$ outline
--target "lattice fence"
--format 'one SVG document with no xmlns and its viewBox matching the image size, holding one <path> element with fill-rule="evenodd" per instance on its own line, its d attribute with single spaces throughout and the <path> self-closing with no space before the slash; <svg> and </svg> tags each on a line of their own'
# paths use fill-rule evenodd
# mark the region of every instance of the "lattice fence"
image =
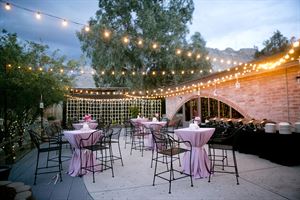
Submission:
<svg viewBox="0 0 300 200">
<path fill-rule="evenodd" d="M 131 114 L 129 108 L 134 107 L 138 107 L 141 115 L 148 118 L 152 117 L 156 113 L 161 114 L 161 99 L 87 99 L 73 98 L 69 98 L 67 101 L 66 116 L 67 120 L 82 119 L 83 116 L 87 114 L 91 114 L 93 119 L 97 119 L 102 118 L 107 122 L 111 120 L 114 123 L 122 124 L 125 120 L 131 118 Z"/>
</svg>

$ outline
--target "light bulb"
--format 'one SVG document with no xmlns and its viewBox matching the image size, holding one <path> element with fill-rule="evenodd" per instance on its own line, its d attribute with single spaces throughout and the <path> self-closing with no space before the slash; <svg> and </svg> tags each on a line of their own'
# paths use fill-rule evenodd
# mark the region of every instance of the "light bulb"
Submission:
<svg viewBox="0 0 300 200">
<path fill-rule="evenodd" d="M 123 40 L 124 43 L 127 44 L 129 43 L 129 41 L 128 37 L 124 37 Z"/>
<path fill-rule="evenodd" d="M 90 27 L 89 26 L 85 26 L 84 30 L 87 32 L 91 31 L 90 30 Z"/>
<path fill-rule="evenodd" d="M 11 10 L 11 6 L 10 3 L 6 3 L 5 6 L 6 11 L 7 10 Z"/>
<path fill-rule="evenodd" d="M 104 33 L 104 37 L 107 38 L 111 37 L 110 36 L 110 32 L 109 31 L 105 31 Z"/>
<path fill-rule="evenodd" d="M 40 20 L 41 19 L 41 15 L 40 12 L 37 12 L 35 16 L 36 16 L 36 19 Z"/>
<path fill-rule="evenodd" d="M 66 27 L 68 24 L 69 23 L 65 20 L 62 21 L 62 26 Z"/>
<path fill-rule="evenodd" d="M 140 46 L 143 45 L 143 42 L 140 38 L 138 41 L 138 45 Z"/>
</svg>

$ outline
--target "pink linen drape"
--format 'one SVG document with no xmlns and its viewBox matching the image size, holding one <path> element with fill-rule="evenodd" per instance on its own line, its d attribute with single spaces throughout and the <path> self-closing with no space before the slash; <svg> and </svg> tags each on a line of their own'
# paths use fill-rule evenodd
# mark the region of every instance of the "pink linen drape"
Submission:
<svg viewBox="0 0 300 200">
<path fill-rule="evenodd" d="M 83 163 L 83 166 L 90 166 L 92 162 L 91 162 L 93 158 L 93 162 L 96 163 L 96 158 L 94 154 L 91 151 L 87 150 L 81 150 L 81 160 L 80 157 L 80 141 L 81 139 L 85 139 L 89 137 L 91 133 L 95 132 L 95 130 L 74 130 L 72 131 L 64 131 L 64 135 L 74 149 L 72 157 L 70 161 L 68 173 L 69 175 L 74 176 L 84 175 L 86 172 L 85 170 L 81 170 L 83 174 L 80 174 L 81 163 Z M 93 137 L 93 141 L 91 141 L 87 140 L 83 141 L 83 145 L 88 145 L 95 144 L 99 139 L 101 135 L 101 131 L 97 131 L 94 135 Z"/>
<path fill-rule="evenodd" d="M 176 135 L 177 135 L 179 139 L 187 141 L 190 141 L 192 145 L 192 164 L 191 162 L 192 175 L 196 178 L 205 178 L 209 176 L 210 162 L 205 149 L 203 147 L 208 141 L 213 134 L 215 130 L 214 128 L 204 128 L 194 129 L 188 128 L 184 128 L 182 129 L 178 129 L 174 131 Z M 189 161 L 190 157 L 190 153 L 186 152 L 184 155 L 183 160 L 183 170 L 185 173 L 189 173 L 190 169 Z"/>
</svg>

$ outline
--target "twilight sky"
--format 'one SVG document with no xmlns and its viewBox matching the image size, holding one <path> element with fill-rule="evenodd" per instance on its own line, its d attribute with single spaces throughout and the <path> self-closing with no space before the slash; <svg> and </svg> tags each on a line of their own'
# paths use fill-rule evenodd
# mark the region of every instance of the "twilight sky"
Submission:
<svg viewBox="0 0 300 200">
<path fill-rule="evenodd" d="M 274 31 L 278 30 L 289 39 L 294 35 L 298 40 L 300 36 L 300 0 L 194 0 L 195 6 L 192 23 L 188 25 L 190 30 L 190 35 L 196 31 L 200 32 L 206 41 L 208 47 L 223 49 L 230 47 L 236 50 L 243 48 L 251 48 L 255 45 L 260 48 L 264 40 L 270 38 Z M 62 55 L 67 55 L 68 58 L 78 59 L 81 54 L 80 44 L 75 34 L 76 31 L 80 30 L 81 26 L 69 23 L 68 27 L 62 27 L 61 21 L 44 15 L 40 21 L 36 19 L 33 13 L 14 7 L 9 12 L 4 9 L 4 2 L 10 2 L 35 11 L 39 11 L 84 24 L 94 15 L 98 7 L 98 0 L 5 0 L 0 0 L 1 5 L 0 12 L 0 29 L 5 29 L 12 33 L 16 32 L 21 39 L 33 41 L 41 42 L 50 46 L 51 50 L 60 49 Z"/>
</svg>

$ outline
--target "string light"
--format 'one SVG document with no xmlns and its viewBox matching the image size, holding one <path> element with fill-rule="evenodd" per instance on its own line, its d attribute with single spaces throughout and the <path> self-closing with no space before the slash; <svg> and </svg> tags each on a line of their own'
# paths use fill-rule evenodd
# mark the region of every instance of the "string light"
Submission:
<svg viewBox="0 0 300 200">
<path fill-rule="evenodd" d="M 66 21 L 65 18 L 62 22 L 62 26 L 65 27 L 68 25 L 67 19 Z"/>
<path fill-rule="evenodd" d="M 89 26 L 85 26 L 84 30 L 87 32 L 91 31 L 90 30 L 90 27 Z"/>
<path fill-rule="evenodd" d="M 123 42 L 126 44 L 130 43 L 129 42 L 129 38 L 125 36 L 123 39 Z"/>
<path fill-rule="evenodd" d="M 90 30 L 90 27 L 87 25 L 77 22 L 70 20 L 65 19 L 54 15 L 43 12 L 43 15 L 53 18 L 61 20 L 61 23 L 63 27 L 64 27 L 68 26 L 69 22 L 74 24 L 82 26 L 84 31 L 87 32 L 91 31 Z M 35 13 L 35 15 L 36 19 L 40 20 L 42 16 L 41 13 L 18 5 L 9 3 L 4 3 L 6 10 L 10 10 L 11 9 L 11 5 L 20 9 L 30 12 Z M 104 32 L 104 38 L 108 39 L 109 37 L 110 39 L 111 33 L 107 30 L 105 31 Z M 137 43 L 139 47 L 142 47 L 143 45 L 143 41 L 142 39 L 138 39 Z M 154 43 L 153 43 L 151 47 L 155 50 L 158 48 L 158 44 Z M 183 51 L 179 49 L 177 49 L 176 54 L 178 55 L 183 53 Z M 129 39 L 128 36 L 126 40 L 125 37 L 123 41 L 125 44 L 129 43 Z M 187 52 L 188 53 L 186 53 L 190 59 L 192 57 L 192 53 L 191 52 Z M 201 58 L 200 54 L 197 54 L 196 57 L 197 60 Z M 209 60 L 209 56 L 205 59 Z M 294 44 L 297 45 L 297 44 L 298 43 Z"/>
<path fill-rule="evenodd" d="M 110 32 L 107 30 L 104 31 L 104 36 L 105 38 L 109 38 L 110 36 Z"/>
<path fill-rule="evenodd" d="M 143 44 L 143 40 L 142 39 L 138 39 L 138 43 L 137 41 L 138 46 L 142 46 Z"/>
<path fill-rule="evenodd" d="M 42 13 L 38 12 L 35 14 L 36 18 L 36 19 L 40 20 L 41 18 L 41 14 Z"/>
<path fill-rule="evenodd" d="M 11 4 L 10 3 L 6 3 L 5 5 L 5 9 L 9 11 L 10 9 L 11 11 Z"/>
<path fill-rule="evenodd" d="M 282 57 L 272 62 L 271 61 L 263 63 L 246 63 L 243 65 L 239 67 L 227 68 L 228 69 L 222 71 L 226 72 L 225 71 L 229 72 L 232 70 L 230 69 L 235 69 L 235 74 L 239 74 L 240 72 L 237 73 L 238 70 L 242 71 L 244 75 L 245 74 L 253 72 L 256 72 L 263 69 L 267 70 L 268 69 L 272 69 L 280 65 L 289 61 L 294 61 L 298 54 L 294 55 L 296 51 L 293 47 L 286 52 L 292 53 L 293 52 L 294 57 L 289 56 L 289 54 L 286 54 Z M 148 75 L 145 71 L 139 72 L 130 72 L 120 71 L 122 72 L 114 71 L 101 71 L 99 75 L 103 75 L 107 72 L 107 73 L 112 75 L 119 74 L 126 75 L 124 74 L 131 75 L 136 75 L 136 73 L 144 75 Z M 177 72 L 173 70 L 168 73 L 174 74 L 172 75 L 179 74 L 193 74 L 196 72 L 193 70 L 186 71 L 182 70 L 178 72 Z M 80 73 L 89 73 L 93 75 L 96 73 L 93 69 L 91 72 L 85 72 L 81 69 Z M 5 65 L 10 68 L 16 67 L 21 70 L 21 66 L 13 66 L 10 64 Z M 73 73 L 73 70 L 67 71 L 65 72 L 63 69 L 58 72 L 63 73 L 69 73 L 69 72 Z M 163 71 L 159 74 L 161 75 L 165 75 L 169 72 Z M 49 68 L 49 69 L 44 71 L 46 71 L 53 72 L 53 68 Z M 232 74 L 230 76 L 226 76 L 226 79 L 231 80 Z M 155 75 L 159 73 L 155 72 L 151 72 L 152 75 Z M 201 74 L 202 74 L 204 70 L 201 70 L 197 72 Z M 29 70 L 34 70 L 30 67 L 28 67 Z M 212 69 L 209 72 L 213 73 Z M 40 71 L 42 69 L 36 68 Z M 299 53 L 299 50 L 297 50 L 297 53 Z M 221 72 L 221 69 L 217 71 Z M 249 66 L 249 68 L 246 67 Z"/>
<path fill-rule="evenodd" d="M 288 53 L 276 61 L 258 64 L 258 66 L 256 67 L 252 67 L 247 69 L 248 64 L 246 62 L 244 65 L 244 70 L 242 74 L 242 75 L 248 73 L 253 72 L 251 71 L 256 72 L 262 69 L 272 69 L 290 60 L 292 61 L 296 59 L 290 54 L 294 54 L 295 50 L 293 48 L 295 48 L 299 47 L 299 40 L 295 42 L 294 42 L 291 49 L 289 49 Z M 27 11 L 35 13 L 37 15 L 35 15 L 37 19 L 41 19 L 41 13 L 15 5 L 16 4 L 5 3 L 5 9 L 7 10 L 11 10 L 11 5 Z M 47 16 L 62 20 L 62 25 L 67 27 L 68 23 L 69 22 L 65 19 L 52 15 L 43 12 L 43 15 L 47 15 Z M 70 22 L 75 24 L 84 26 L 84 30 L 88 32 L 89 31 L 89 27 L 85 25 L 72 21 L 68 21 Z M 109 38 L 111 34 L 110 32 L 106 31 L 105 30 L 104 35 L 105 38 Z M 229 65 L 233 63 L 235 66 L 238 62 L 236 61 L 227 60 L 227 64 Z M 140 39 L 136 42 L 139 46 L 143 45 L 143 41 Z M 153 43 L 152 46 L 153 49 L 157 49 L 158 45 L 155 43 Z M 182 50 L 181 50 L 177 49 L 176 54 L 182 54 Z M 187 56 L 189 57 L 193 56 L 191 52 L 189 52 L 185 55 L 189 55 Z M 224 63 L 224 59 L 219 59 L 220 63 Z M 200 85 L 203 87 L 209 87 L 209 84 L 205 85 Z M 200 54 L 196 54 L 196 58 L 200 58 Z M 239 66 L 243 66 L 243 62 L 239 62 Z M 208 56 L 204 59 L 209 60 L 210 60 L 210 56 Z M 174 70 L 170 72 L 174 75 L 176 73 Z M 218 59 L 214 58 L 213 59 L 214 62 L 218 61 Z M 59 72 L 64 73 L 64 71 L 62 68 Z M 186 90 L 184 89 L 180 91 L 184 91 L 187 92 L 191 90 Z M 122 75 L 126 75 L 124 71 L 122 71 Z M 230 80 L 231 76 L 228 76 L 227 80 Z M 32 70 L 32 67 L 28 67 L 29 70 Z M 236 70 L 240 69 L 237 67 L 235 67 L 235 71 Z M 54 70 L 50 68 L 48 71 L 52 71 Z M 252 66 L 252 63 L 249 63 L 249 66 Z M 40 68 L 38 69 L 41 71 L 44 69 Z M 135 75 L 135 72 L 132 72 L 132 75 Z M 18 66 L 18 70 L 22 67 Z M 226 71 L 230 71 L 229 67 Z M 202 69 L 199 73 L 203 73 Z M 184 70 L 180 73 L 184 74 Z M 165 72 L 161 73 L 164 75 Z M 179 50 L 180 53 L 178 53 L 178 50 Z M 209 71 L 212 73 L 212 70 Z M 192 75 L 192 71 L 190 71 L 191 73 Z M 94 72 L 91 73 L 94 74 Z"/>
<path fill-rule="evenodd" d="M 153 49 L 157 49 L 158 47 L 157 43 L 153 43 L 152 47 Z"/>
</svg>

